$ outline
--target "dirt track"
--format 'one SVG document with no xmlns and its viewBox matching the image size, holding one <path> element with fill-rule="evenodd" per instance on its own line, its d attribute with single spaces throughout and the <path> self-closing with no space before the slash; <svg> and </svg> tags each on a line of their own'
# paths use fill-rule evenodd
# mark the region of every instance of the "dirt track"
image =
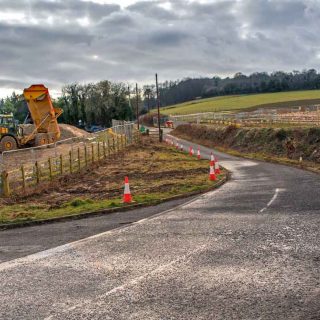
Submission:
<svg viewBox="0 0 320 320">
<path fill-rule="evenodd" d="M 76 149 L 84 144 L 82 139 L 90 135 L 85 131 L 70 125 L 64 124 L 60 124 L 61 133 L 61 137 L 59 142 L 55 145 L 49 145 L 41 147 L 35 148 L 26 148 L 17 150 L 13 152 L 4 153 L 1 158 L 2 170 L 12 170 L 18 168 L 22 165 L 25 165 L 33 163 L 36 161 L 44 161 L 51 157 L 56 157 L 62 154 L 66 154 L 72 149 Z"/>
</svg>

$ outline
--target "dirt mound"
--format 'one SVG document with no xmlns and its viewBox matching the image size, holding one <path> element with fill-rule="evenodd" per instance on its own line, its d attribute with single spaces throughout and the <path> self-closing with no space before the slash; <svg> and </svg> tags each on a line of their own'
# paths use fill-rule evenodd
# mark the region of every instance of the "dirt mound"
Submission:
<svg viewBox="0 0 320 320">
<path fill-rule="evenodd" d="M 88 131 L 87 133 L 86 131 L 71 125 L 65 124 L 59 124 L 59 125 L 61 132 L 61 136 L 60 140 L 62 140 L 75 137 L 82 137 L 88 135 Z"/>
<path fill-rule="evenodd" d="M 77 137 L 83 137 L 89 134 L 86 131 L 71 125 L 65 124 L 59 124 L 60 129 L 61 131 L 61 135 L 60 140 L 62 140 Z M 32 133 L 34 129 L 34 125 L 32 124 L 24 124 L 22 125 L 24 132 L 24 134 L 30 134 Z"/>
</svg>

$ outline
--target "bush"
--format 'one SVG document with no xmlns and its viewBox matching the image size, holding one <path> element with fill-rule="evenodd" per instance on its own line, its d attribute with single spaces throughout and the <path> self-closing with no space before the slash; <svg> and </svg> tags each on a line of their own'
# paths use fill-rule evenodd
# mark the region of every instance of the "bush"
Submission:
<svg viewBox="0 0 320 320">
<path fill-rule="evenodd" d="M 283 129 L 280 129 L 280 130 L 276 132 L 275 136 L 278 140 L 283 141 L 287 138 L 287 131 Z"/>
</svg>

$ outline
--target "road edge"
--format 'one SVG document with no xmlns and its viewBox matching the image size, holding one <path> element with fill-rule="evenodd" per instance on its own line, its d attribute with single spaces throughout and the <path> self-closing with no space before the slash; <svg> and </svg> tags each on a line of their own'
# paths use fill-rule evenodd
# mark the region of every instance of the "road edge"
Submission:
<svg viewBox="0 0 320 320">
<path fill-rule="evenodd" d="M 152 203 L 144 203 L 134 204 L 122 207 L 118 207 L 106 209 L 102 209 L 97 211 L 87 212 L 82 213 L 73 215 L 68 215 L 60 217 L 55 218 L 26 221 L 21 222 L 4 224 L 0 224 L 0 232 L 6 230 L 26 227 L 52 223 L 83 219 L 91 217 L 95 217 L 118 212 L 125 211 L 129 211 L 135 209 L 154 206 L 173 200 L 177 200 L 190 197 L 204 194 L 210 192 L 219 188 L 223 185 L 229 180 L 231 176 L 231 172 L 225 169 L 226 175 L 213 186 L 205 190 L 199 191 L 195 191 L 183 194 L 179 194 L 174 196 L 161 199 Z"/>
</svg>

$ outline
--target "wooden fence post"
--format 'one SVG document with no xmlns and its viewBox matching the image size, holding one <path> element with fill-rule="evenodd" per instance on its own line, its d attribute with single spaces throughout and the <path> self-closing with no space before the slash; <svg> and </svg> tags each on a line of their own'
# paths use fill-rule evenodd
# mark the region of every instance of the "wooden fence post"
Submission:
<svg viewBox="0 0 320 320">
<path fill-rule="evenodd" d="M 124 148 L 123 133 L 120 137 L 120 145 L 122 151 Z"/>
<path fill-rule="evenodd" d="M 63 163 L 63 156 L 64 155 L 60 154 L 60 173 L 62 176 L 64 172 Z"/>
<path fill-rule="evenodd" d="M 115 150 L 115 142 L 114 135 L 112 138 L 112 142 L 113 154 L 114 155 L 116 151 Z"/>
<path fill-rule="evenodd" d="M 92 163 L 94 163 L 94 158 L 95 160 L 94 155 L 94 143 L 91 144 L 92 154 Z"/>
<path fill-rule="evenodd" d="M 23 164 L 21 167 L 22 181 L 23 190 L 26 191 L 26 186 L 25 171 Z"/>
<path fill-rule="evenodd" d="M 106 158 L 106 143 L 104 140 L 103 145 L 103 156 L 105 160 Z"/>
<path fill-rule="evenodd" d="M 110 158 L 110 149 L 109 136 L 107 139 L 107 146 L 108 158 Z"/>
<path fill-rule="evenodd" d="M 81 170 L 81 162 L 80 153 L 80 149 L 79 146 L 77 151 L 78 159 L 78 172 L 82 171 Z"/>
<path fill-rule="evenodd" d="M 2 192 L 4 196 L 10 196 L 11 192 L 9 182 L 9 173 L 7 171 L 3 171 L 2 174 Z"/>
<path fill-rule="evenodd" d="M 40 170 L 39 165 L 37 160 L 35 163 L 36 179 L 36 183 L 39 184 L 40 182 Z"/>
<path fill-rule="evenodd" d="M 48 161 L 49 171 L 49 177 L 51 181 L 53 177 L 52 162 L 51 158 L 49 157 Z"/>
<path fill-rule="evenodd" d="M 124 146 L 126 149 L 127 145 L 127 137 L 128 136 L 124 135 Z"/>
<path fill-rule="evenodd" d="M 88 164 L 88 158 L 87 145 L 84 145 L 85 157 L 85 165 L 87 168 Z"/>
<path fill-rule="evenodd" d="M 97 149 L 98 157 L 98 162 L 100 159 L 100 142 L 98 141 Z"/>
<path fill-rule="evenodd" d="M 72 162 L 72 150 L 70 150 L 69 153 L 69 170 L 71 174 L 73 170 L 72 167 L 73 163 Z"/>
</svg>

